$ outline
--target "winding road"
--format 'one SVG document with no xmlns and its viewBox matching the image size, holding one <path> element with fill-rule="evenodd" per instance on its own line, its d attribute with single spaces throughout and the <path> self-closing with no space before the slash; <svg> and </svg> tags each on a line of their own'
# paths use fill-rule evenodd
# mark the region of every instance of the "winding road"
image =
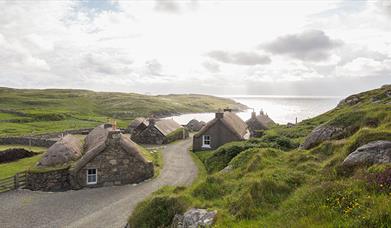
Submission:
<svg viewBox="0 0 391 228">
<path fill-rule="evenodd" d="M 17 227 L 105 227 L 122 228 L 126 223 L 127 218 L 137 204 L 159 188 L 166 185 L 178 186 L 191 184 L 197 176 L 197 168 L 192 159 L 188 149 L 192 143 L 190 137 L 189 139 L 166 145 L 163 151 L 164 166 L 159 177 L 136 185 L 130 185 L 98 188 L 73 191 L 51 193 L 45 192 L 35 192 L 27 190 L 18 190 L 0 194 L 0 228 Z"/>
</svg>

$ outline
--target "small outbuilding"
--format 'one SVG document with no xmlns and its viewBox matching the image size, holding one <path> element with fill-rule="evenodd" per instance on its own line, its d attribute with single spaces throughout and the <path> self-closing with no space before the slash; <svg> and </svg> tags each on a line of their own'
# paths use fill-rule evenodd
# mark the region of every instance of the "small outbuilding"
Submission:
<svg viewBox="0 0 391 228">
<path fill-rule="evenodd" d="M 139 117 L 135 119 L 129 124 L 127 131 L 131 134 L 135 132 L 139 132 L 145 129 L 148 125 L 149 124 L 147 119 L 143 117 Z"/>
<path fill-rule="evenodd" d="M 150 118 L 148 121 L 148 126 L 144 129 L 140 131 L 136 131 L 131 135 L 131 139 L 136 142 L 142 144 L 155 144 L 160 145 L 169 143 L 179 139 L 184 139 L 188 137 L 188 131 L 178 123 L 172 119 L 158 119 Z"/>
<path fill-rule="evenodd" d="M 268 129 L 273 125 L 276 123 L 266 114 L 261 110 L 258 116 L 255 112 L 252 112 L 251 118 L 248 120 L 246 122 L 247 125 L 251 135 L 251 137 L 255 137 L 262 136 L 263 132 L 262 134 L 263 131 Z"/>
<path fill-rule="evenodd" d="M 200 130 L 202 130 L 200 129 L 206 125 L 207 124 L 203 121 L 199 121 L 195 119 L 190 120 L 187 124 L 186 127 L 189 131 L 196 132 Z"/>
<path fill-rule="evenodd" d="M 220 146 L 229 142 L 235 141 L 239 141 L 248 139 L 250 135 L 249 131 L 247 130 L 247 126 L 245 122 L 238 116 L 229 109 L 225 109 L 224 112 L 217 112 L 214 119 L 210 121 L 197 133 L 193 137 L 193 151 L 203 150 L 207 150 L 216 149 Z"/>
</svg>

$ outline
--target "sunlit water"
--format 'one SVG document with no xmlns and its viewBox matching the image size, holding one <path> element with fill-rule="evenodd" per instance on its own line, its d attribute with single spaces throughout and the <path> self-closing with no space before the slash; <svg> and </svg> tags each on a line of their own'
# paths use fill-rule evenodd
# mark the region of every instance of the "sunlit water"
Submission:
<svg viewBox="0 0 391 228">
<path fill-rule="evenodd" d="M 305 119 L 311 118 L 330 110 L 335 107 L 342 98 L 340 97 L 313 97 L 283 96 L 225 96 L 232 99 L 251 108 L 243 112 L 239 112 L 238 115 L 244 120 L 249 119 L 253 109 L 258 113 L 261 109 L 269 115 L 276 123 L 285 124 L 289 122 L 294 123 L 296 118 L 299 122 Z M 201 121 L 202 120 L 206 122 L 214 118 L 215 113 L 195 113 L 191 114 L 185 114 L 168 118 L 172 118 L 181 124 L 185 124 L 194 118 Z"/>
</svg>

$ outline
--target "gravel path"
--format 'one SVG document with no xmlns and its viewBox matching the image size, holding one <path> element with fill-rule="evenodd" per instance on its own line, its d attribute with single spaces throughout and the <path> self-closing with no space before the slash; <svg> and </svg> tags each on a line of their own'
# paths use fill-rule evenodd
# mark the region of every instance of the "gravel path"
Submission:
<svg viewBox="0 0 391 228">
<path fill-rule="evenodd" d="M 123 227 L 126 223 L 127 218 L 137 204 L 159 188 L 166 185 L 190 185 L 197 175 L 197 169 L 188 151 L 192 141 L 188 139 L 168 145 L 163 149 L 164 166 L 158 178 L 136 185 L 130 185 L 98 188 L 73 191 L 51 193 L 43 192 L 35 192 L 27 190 L 18 190 L 0 194 L 0 228 L 13 227 L 98 227 L 115 228 Z"/>
</svg>

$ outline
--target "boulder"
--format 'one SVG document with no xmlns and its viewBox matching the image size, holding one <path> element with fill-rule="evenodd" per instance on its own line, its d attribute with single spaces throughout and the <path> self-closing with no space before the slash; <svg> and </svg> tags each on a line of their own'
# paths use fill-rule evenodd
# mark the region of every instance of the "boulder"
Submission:
<svg viewBox="0 0 391 228">
<path fill-rule="evenodd" d="M 351 106 L 356 104 L 360 102 L 361 100 L 361 98 L 357 95 L 352 95 L 342 100 L 338 105 L 339 106 L 346 104 L 347 105 Z"/>
<path fill-rule="evenodd" d="M 391 163 L 391 141 L 378 140 L 380 141 L 374 141 L 364 145 L 360 147 L 350 154 L 348 156 L 343 162 L 342 165 L 346 167 L 347 166 L 366 165 L 370 165 L 380 163 Z"/>
<path fill-rule="evenodd" d="M 191 228 L 206 227 L 210 227 L 214 222 L 216 214 L 217 216 L 217 211 L 208 211 L 205 209 L 200 209 L 192 208 L 187 211 L 182 215 L 177 214 L 174 218 L 171 227 L 174 228 Z"/>
<path fill-rule="evenodd" d="M 344 135 L 344 129 L 339 127 L 324 125 L 320 125 L 311 132 L 307 137 L 304 142 L 300 147 L 302 149 L 309 149 L 314 147 L 325 141 L 338 138 Z"/>
</svg>

